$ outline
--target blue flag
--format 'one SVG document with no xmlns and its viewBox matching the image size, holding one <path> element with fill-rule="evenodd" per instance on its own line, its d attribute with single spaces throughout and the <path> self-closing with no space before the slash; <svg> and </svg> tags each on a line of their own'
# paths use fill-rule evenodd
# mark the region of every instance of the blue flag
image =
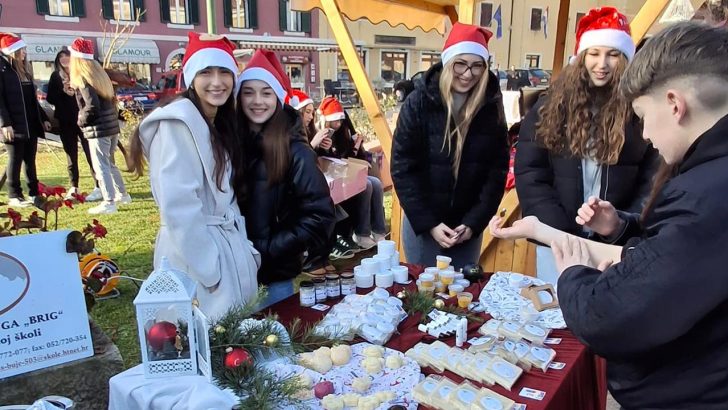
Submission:
<svg viewBox="0 0 728 410">
<path fill-rule="evenodd" d="M 493 17 L 497 24 L 496 37 L 498 39 L 502 37 L 502 23 L 501 6 L 499 5 Z"/>
</svg>

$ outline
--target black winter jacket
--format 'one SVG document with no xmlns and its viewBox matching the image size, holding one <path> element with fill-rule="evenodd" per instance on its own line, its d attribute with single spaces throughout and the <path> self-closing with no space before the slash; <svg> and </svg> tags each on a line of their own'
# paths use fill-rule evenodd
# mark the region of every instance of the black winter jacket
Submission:
<svg viewBox="0 0 728 410">
<path fill-rule="evenodd" d="M 597 354 L 606 358 L 608 365 L 608 386 L 615 399 L 626 409 L 685 409 L 718 410 L 728 409 L 728 257 L 725 247 L 728 242 L 728 115 L 692 144 L 679 168 L 678 175 L 669 181 L 659 193 L 653 212 L 646 219 L 644 237 L 632 241 L 624 248 L 622 262 L 602 272 L 581 265 L 568 268 L 559 278 L 558 297 L 567 325 L 577 337 Z"/>
<path fill-rule="evenodd" d="M 547 149 L 536 139 L 536 124 L 541 120 L 537 110 L 545 103 L 547 96 L 541 98 L 528 113 L 521 125 L 515 160 L 515 179 L 517 192 L 523 216 L 534 215 L 542 222 L 557 229 L 580 236 L 584 236 L 583 228 L 575 222 L 578 208 L 583 204 L 583 175 L 581 158 L 552 152 Z M 643 140 L 639 120 L 635 115 L 626 127 L 625 142 L 616 164 L 602 166 L 600 199 L 609 201 L 618 209 L 639 213 L 651 189 L 653 176 L 659 164 L 657 151 L 649 144 Z"/>
<path fill-rule="evenodd" d="M 480 234 L 496 211 L 504 193 L 509 157 L 506 123 L 498 78 L 490 71 L 484 104 L 472 121 L 464 144 L 457 182 L 453 174 L 454 147 L 449 154 L 443 147 L 447 113 L 439 89 L 439 79 L 443 64 L 437 63 L 415 85 L 415 89 L 406 99 L 399 115 L 393 141 L 391 170 L 394 186 L 403 208 L 416 234 L 424 234 L 442 222 L 452 228 L 463 224 L 471 228 L 475 238 Z"/>
<path fill-rule="evenodd" d="M 75 96 L 69 95 L 64 91 L 63 77 L 68 75 L 55 70 L 51 75 L 48 83 L 47 102 L 55 106 L 54 115 L 62 128 L 77 127 L 77 122 L 79 110 L 77 101 Z"/>
<path fill-rule="evenodd" d="M 35 95 L 35 86 L 33 86 L 33 102 L 32 106 L 26 106 L 23 93 L 20 79 L 8 60 L 4 56 L 0 56 L 0 127 L 12 126 L 16 138 L 28 138 L 29 131 L 37 135 L 32 135 L 35 137 L 43 137 L 43 129 L 42 122 L 47 120 L 47 117 L 37 102 Z"/>
<path fill-rule="evenodd" d="M 290 160 L 286 181 L 272 186 L 268 185 L 266 168 L 261 145 L 262 134 L 256 135 L 249 148 L 248 162 L 247 187 L 245 198 L 240 205 L 245 217 L 248 236 L 262 256 L 262 263 L 258 273 L 258 281 L 263 284 L 294 278 L 301 273 L 304 250 L 322 248 L 332 233 L 335 221 L 333 204 L 325 178 L 318 167 L 317 157 L 306 139 L 302 129 L 300 115 L 291 107 L 285 106 L 285 112 L 295 125 L 291 131 Z"/>
<path fill-rule="evenodd" d="M 86 84 L 83 88 L 76 90 L 76 99 L 79 107 L 78 120 L 78 125 L 82 130 L 85 138 L 90 138 L 111 137 L 120 134 L 120 129 L 118 117 L 118 110 L 115 99 L 108 100 L 100 97 L 94 88 Z"/>
</svg>

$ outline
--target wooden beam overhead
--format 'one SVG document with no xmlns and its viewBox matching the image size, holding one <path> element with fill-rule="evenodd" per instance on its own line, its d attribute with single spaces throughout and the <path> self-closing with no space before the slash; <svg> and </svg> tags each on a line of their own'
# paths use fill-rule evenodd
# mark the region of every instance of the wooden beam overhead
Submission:
<svg viewBox="0 0 728 410">
<path fill-rule="evenodd" d="M 565 59 L 566 37 L 567 33 L 570 4 L 570 0 L 560 0 L 557 22 L 557 26 L 555 42 L 553 65 L 552 69 L 554 78 L 562 69 Z"/>
<path fill-rule="evenodd" d="M 631 35 L 634 43 L 637 44 L 642 40 L 652 26 L 658 19 L 668 4 L 670 0 L 647 0 L 637 14 L 630 23 Z"/>
</svg>

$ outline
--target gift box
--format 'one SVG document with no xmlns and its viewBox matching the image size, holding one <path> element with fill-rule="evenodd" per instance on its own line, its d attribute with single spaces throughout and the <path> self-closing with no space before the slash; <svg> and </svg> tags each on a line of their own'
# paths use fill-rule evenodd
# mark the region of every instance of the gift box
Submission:
<svg viewBox="0 0 728 410">
<path fill-rule="evenodd" d="M 319 157 L 319 166 L 326 178 L 330 191 L 332 200 L 336 204 L 340 203 L 352 197 L 366 189 L 367 177 L 370 164 L 365 161 L 353 158 L 343 159 L 339 159 L 327 157 Z"/>
</svg>

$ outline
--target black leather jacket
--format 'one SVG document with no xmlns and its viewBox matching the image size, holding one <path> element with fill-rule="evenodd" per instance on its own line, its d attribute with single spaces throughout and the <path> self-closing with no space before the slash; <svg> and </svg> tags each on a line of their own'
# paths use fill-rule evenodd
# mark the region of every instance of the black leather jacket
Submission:
<svg viewBox="0 0 728 410">
<path fill-rule="evenodd" d="M 111 137 L 120 134 L 120 129 L 118 117 L 118 111 L 115 98 L 110 100 L 101 98 L 91 86 L 87 85 L 76 92 L 76 99 L 78 103 L 79 110 L 78 119 L 78 125 L 82 130 L 85 138 Z"/>
</svg>

